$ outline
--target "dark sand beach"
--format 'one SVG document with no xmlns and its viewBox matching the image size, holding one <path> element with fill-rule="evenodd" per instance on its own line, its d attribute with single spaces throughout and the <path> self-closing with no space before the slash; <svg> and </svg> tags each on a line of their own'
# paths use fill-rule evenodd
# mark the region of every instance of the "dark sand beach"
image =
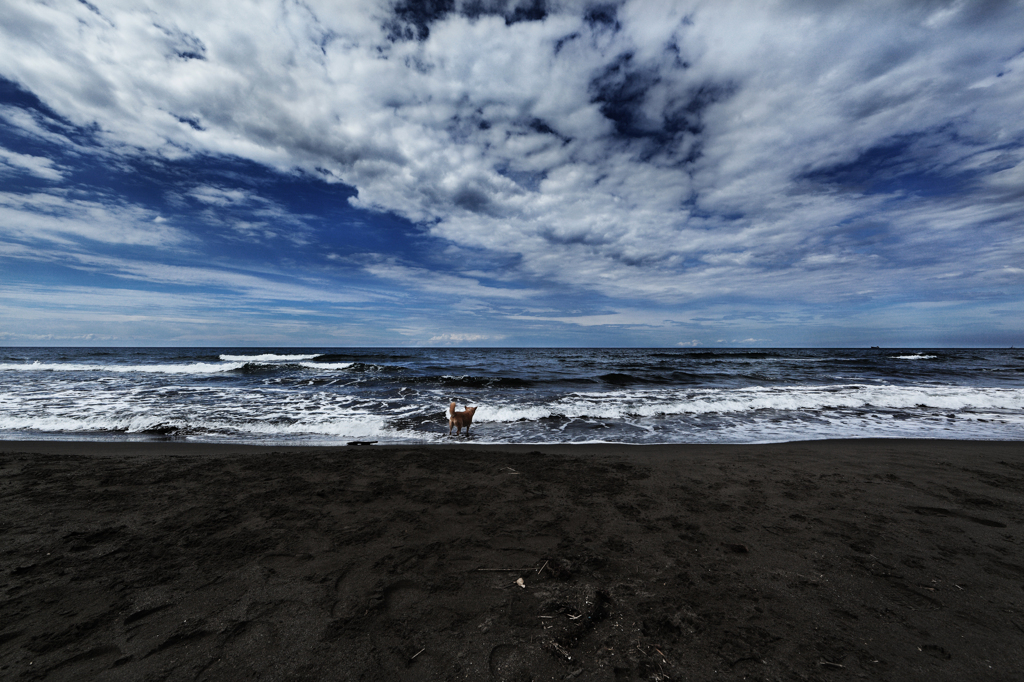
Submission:
<svg viewBox="0 0 1024 682">
<path fill-rule="evenodd" d="M 1021 442 L 857 440 L 735 446 L 480 446 L 454 445 L 296 449 L 174 443 L 1 442 L 0 453 L 0 678 L 6 680 L 846 680 L 1011 680 L 1024 674 L 1024 448 Z"/>
</svg>

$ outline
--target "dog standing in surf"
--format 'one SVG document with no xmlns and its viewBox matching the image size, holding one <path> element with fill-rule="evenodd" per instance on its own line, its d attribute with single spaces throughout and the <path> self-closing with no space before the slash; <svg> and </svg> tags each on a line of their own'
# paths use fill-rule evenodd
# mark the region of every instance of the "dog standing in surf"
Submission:
<svg viewBox="0 0 1024 682">
<path fill-rule="evenodd" d="M 468 436 L 471 423 L 477 407 L 467 407 L 464 411 L 456 412 L 456 402 L 452 401 L 449 407 L 449 437 L 454 426 L 456 429 L 456 435 L 460 435 L 462 427 L 464 426 Z"/>
</svg>

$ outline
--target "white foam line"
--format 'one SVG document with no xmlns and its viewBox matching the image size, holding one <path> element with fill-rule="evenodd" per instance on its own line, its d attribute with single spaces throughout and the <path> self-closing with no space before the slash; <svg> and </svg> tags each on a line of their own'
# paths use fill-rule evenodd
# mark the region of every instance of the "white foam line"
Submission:
<svg viewBox="0 0 1024 682">
<path fill-rule="evenodd" d="M 1024 410 L 1024 389 L 996 388 L 950 388 L 875 386 L 843 386 L 769 388 L 761 387 L 729 390 L 655 391 L 644 393 L 573 394 L 551 403 L 524 407 L 500 404 L 481 408 L 473 420 L 480 422 L 500 422 L 535 421 L 550 417 L 619 419 L 631 416 L 648 417 L 693 414 L 747 413 L 760 410 L 805 411 L 844 409 L 930 409 L 953 410 L 985 409 Z"/>
<path fill-rule="evenodd" d="M 323 354 L 314 354 L 288 355 L 272 354 L 250 355 L 236 355 L 222 354 L 218 357 L 224 361 L 249 362 L 267 362 L 292 361 L 311 360 L 321 356 Z"/>
<path fill-rule="evenodd" d="M 266 436 L 313 435 L 353 438 L 369 438 L 397 436 L 400 432 L 386 425 L 383 419 L 378 417 L 361 420 L 332 418 L 324 421 L 307 421 L 288 424 L 273 423 L 273 418 L 285 415 L 267 415 L 258 421 L 237 422 L 214 419 L 206 420 L 193 420 L 181 416 L 165 417 L 150 415 L 129 414 L 115 417 L 107 415 L 89 416 L 38 416 L 24 417 L 12 416 L 0 419 L 0 429 L 16 431 L 69 432 L 113 432 L 136 433 L 151 431 L 158 429 L 183 429 L 189 432 L 209 434 L 213 436 L 220 434 L 258 434 Z"/>
<path fill-rule="evenodd" d="M 328 363 L 306 362 L 300 362 L 299 364 L 303 367 L 312 369 L 329 370 L 342 370 L 351 367 L 354 363 L 350 362 L 344 363 Z"/>
<path fill-rule="evenodd" d="M 241 362 L 227 363 L 201 363 L 179 364 L 145 365 L 106 365 L 62 363 L 46 363 L 34 362 L 30 364 L 0 364 L 0 371 L 34 371 L 79 372 L 85 371 L 98 372 L 129 373 L 135 372 L 144 373 L 187 374 L 192 373 L 218 373 L 236 370 L 244 367 L 246 363 Z"/>
</svg>

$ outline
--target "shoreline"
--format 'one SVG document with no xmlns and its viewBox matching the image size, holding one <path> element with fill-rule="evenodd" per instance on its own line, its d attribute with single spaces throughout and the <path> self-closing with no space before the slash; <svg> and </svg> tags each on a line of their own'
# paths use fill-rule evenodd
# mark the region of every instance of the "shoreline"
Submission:
<svg viewBox="0 0 1024 682">
<path fill-rule="evenodd" d="M 910 445 L 933 444 L 945 450 L 947 444 L 951 447 L 975 443 L 1000 447 L 1020 446 L 1024 451 L 1024 440 L 941 438 L 919 438 L 864 437 L 860 438 L 832 438 L 752 443 L 629 443 L 607 442 L 486 443 L 454 438 L 449 441 L 394 443 L 308 445 L 262 444 L 222 441 L 50 439 L 0 439 L 0 454 L 20 451 L 43 454 L 106 455 L 148 454 L 145 450 L 160 450 L 162 454 L 193 454 L 193 450 L 205 455 L 288 452 L 303 453 L 360 450 L 375 450 L 388 451 L 418 449 L 431 450 L 474 450 L 490 452 L 537 452 L 565 455 L 587 451 L 602 455 L 617 455 L 620 450 L 636 454 L 673 450 L 698 452 L 709 451 L 755 449 L 773 449 L 805 445 L 814 446 L 858 443 L 867 445 L 888 443 Z"/>
<path fill-rule="evenodd" d="M 746 679 L 1009 679 L 1024 666 L 1024 443 L 1014 441 L 851 439 L 747 445 L 479 445 L 475 442 L 318 448 L 169 442 L 0 441 L 0 677 L 13 680 L 130 679 L 489 680 Z"/>
</svg>

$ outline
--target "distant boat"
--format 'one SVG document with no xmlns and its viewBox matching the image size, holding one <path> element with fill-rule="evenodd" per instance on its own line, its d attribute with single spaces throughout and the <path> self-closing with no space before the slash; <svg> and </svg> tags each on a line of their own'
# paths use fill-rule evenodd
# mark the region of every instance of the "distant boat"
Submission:
<svg viewBox="0 0 1024 682">
<path fill-rule="evenodd" d="M 880 349 L 880 347 L 878 346 L 872 346 L 869 348 L 874 349 Z"/>
</svg>

